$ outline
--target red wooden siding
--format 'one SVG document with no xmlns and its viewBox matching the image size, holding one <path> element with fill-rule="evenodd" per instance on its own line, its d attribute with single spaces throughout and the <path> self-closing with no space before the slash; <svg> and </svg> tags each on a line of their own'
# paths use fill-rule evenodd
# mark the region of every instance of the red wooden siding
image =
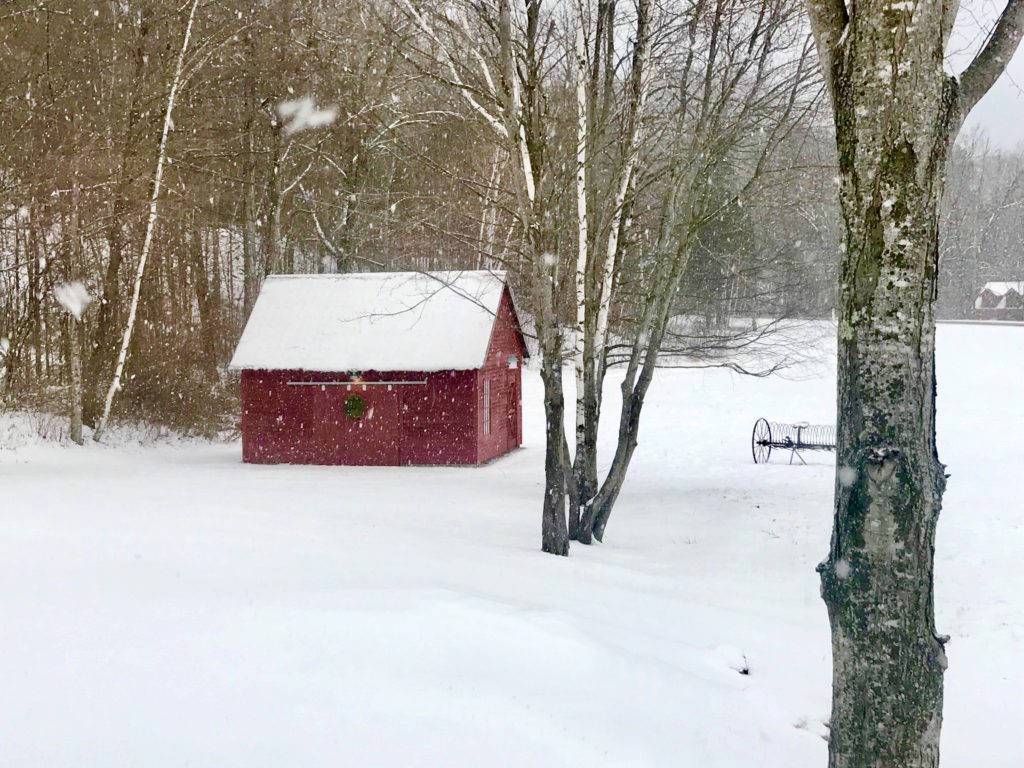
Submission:
<svg viewBox="0 0 1024 768">
<path fill-rule="evenodd" d="M 349 382 L 348 375 L 328 372 L 270 371 L 244 371 L 242 375 L 242 404 L 243 460 L 252 463 L 287 463 L 372 465 L 476 463 L 474 371 L 446 372 L 365 372 L 361 382 Z M 355 394 L 365 399 L 366 410 L 361 419 L 353 420 L 344 411 L 345 398 Z M 379 385 L 372 382 L 423 382 L 427 383 Z M 312 386 L 295 382 L 324 382 Z"/>
<path fill-rule="evenodd" d="M 289 463 L 362 465 L 439 464 L 475 464 L 488 461 L 521 445 L 521 368 L 525 351 L 507 290 L 501 302 L 483 367 L 477 370 L 429 372 L 363 372 L 359 381 L 351 381 L 347 373 L 331 372 L 244 370 L 241 376 L 243 460 L 250 463 Z M 354 394 L 364 398 L 367 410 L 359 420 L 345 413 L 345 399 Z M 484 435 L 483 408 L 484 381 L 491 381 L 491 434 Z M 516 355 L 516 369 L 508 368 L 508 356 Z"/>
<path fill-rule="evenodd" d="M 1004 294 L 998 295 L 986 288 L 979 295 L 974 314 L 975 319 L 982 320 L 1001 320 L 1024 321 L 1024 297 L 1012 288 Z"/>
<path fill-rule="evenodd" d="M 478 448 L 477 460 L 481 463 L 491 460 L 520 446 L 522 442 L 521 374 L 524 357 L 526 352 L 510 297 L 507 290 L 501 301 L 483 367 L 478 371 L 476 384 Z M 491 428 L 487 435 L 484 425 L 484 394 L 486 381 L 490 381 L 490 406 Z M 516 367 L 510 370 L 508 360 L 513 354 L 516 358 Z"/>
</svg>

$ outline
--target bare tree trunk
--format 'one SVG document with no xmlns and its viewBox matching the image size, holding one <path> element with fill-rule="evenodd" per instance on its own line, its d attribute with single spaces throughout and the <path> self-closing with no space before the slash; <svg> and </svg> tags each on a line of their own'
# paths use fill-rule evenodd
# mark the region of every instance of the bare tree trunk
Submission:
<svg viewBox="0 0 1024 768">
<path fill-rule="evenodd" d="M 522 75 L 518 69 L 513 38 L 510 3 L 506 0 L 499 2 L 498 35 L 503 76 L 507 86 L 502 95 L 505 123 L 504 134 L 515 147 L 519 162 L 517 172 L 520 183 L 516 189 L 524 236 L 525 254 L 531 263 L 533 274 L 532 299 L 542 359 L 542 378 L 544 385 L 546 446 L 544 499 L 542 505 L 542 551 L 563 556 L 568 555 L 569 545 L 565 506 L 567 485 L 572 479 L 567 462 L 562 381 L 562 343 L 554 291 L 557 284 L 557 259 L 545 252 L 539 228 L 548 225 L 546 212 L 538 197 L 539 182 L 543 180 L 543 148 L 546 137 L 542 118 L 543 86 L 538 44 L 541 27 L 540 2 L 527 2 Z"/>
<path fill-rule="evenodd" d="M 112 381 L 106 395 L 102 412 L 93 435 L 94 440 L 99 441 L 106 426 L 115 392 L 119 389 L 128 352 L 132 337 L 146 264 L 151 248 L 166 156 L 167 143 L 171 125 L 174 103 L 181 84 L 185 57 L 189 44 L 199 0 L 193 0 L 191 7 L 183 41 L 179 52 L 166 106 L 163 127 L 149 204 L 149 210 L 145 236 L 135 279 L 132 298 L 125 330 Z"/>
<path fill-rule="evenodd" d="M 250 76 L 246 82 L 247 96 L 246 102 L 247 116 L 245 129 L 246 153 L 243 168 L 242 225 L 242 273 L 243 317 L 248 318 L 255 301 L 257 283 L 256 246 L 256 218 L 257 214 L 256 195 L 256 113 L 257 109 L 254 87 Z M 250 51 L 253 49 L 250 36 Z"/>
<path fill-rule="evenodd" d="M 124 259 L 125 247 L 123 228 L 128 206 L 123 185 L 127 184 L 127 168 L 122 168 L 123 177 L 117 190 L 112 208 L 112 216 L 107 235 L 108 251 L 108 260 L 102 283 L 98 316 L 94 333 L 92 348 L 86 370 L 84 417 L 86 422 L 93 426 L 97 423 L 102 407 L 101 387 L 117 348 L 115 324 L 120 313 L 121 302 L 119 281 L 120 267 Z M 121 160 L 125 165 L 128 160 L 127 153 Z"/>
<path fill-rule="evenodd" d="M 947 148 L 953 131 L 950 95 L 944 88 L 940 57 L 932 65 L 936 74 L 930 88 L 915 81 L 913 96 L 907 94 L 905 122 L 918 118 L 929 124 L 926 144 L 911 134 L 880 126 L 877 134 L 857 129 L 849 89 L 855 87 L 853 79 L 839 84 L 836 110 L 846 250 L 841 267 L 839 310 L 837 474 L 834 530 L 828 558 L 819 568 L 832 629 L 834 677 L 829 763 L 837 768 L 894 765 L 925 768 L 938 765 L 945 653 L 935 630 L 932 588 L 935 533 L 945 481 L 935 444 L 934 303 L 937 296 L 938 212 Z"/>
<path fill-rule="evenodd" d="M 82 395 L 82 359 L 80 321 L 74 318 L 68 318 L 69 328 L 70 402 L 71 407 L 70 422 L 70 439 L 81 446 L 84 442 L 83 434 Z"/>
<path fill-rule="evenodd" d="M 68 330 L 68 360 L 70 371 L 69 393 L 70 409 L 70 427 L 69 432 L 71 440 L 79 445 L 83 445 L 82 360 L 80 318 L 70 314 L 66 319 Z M 80 187 L 76 166 L 72 189 L 72 204 L 71 217 L 68 235 L 70 242 L 69 257 L 71 262 L 66 265 L 66 276 L 70 278 L 82 266 L 82 244 L 80 226 Z"/>
<path fill-rule="evenodd" d="M 208 275 L 208 292 L 210 307 L 210 314 L 213 319 L 214 334 L 213 339 L 214 360 L 219 362 L 223 343 L 219 336 L 224 321 L 223 302 L 223 283 L 221 251 L 221 231 L 218 227 L 212 231 L 211 242 L 211 268 Z M 234 251 L 230 248 L 229 253 Z"/>
<path fill-rule="evenodd" d="M 545 492 L 542 517 L 542 550 L 548 553 L 565 556 L 569 551 L 569 538 L 566 519 L 566 486 L 568 469 L 564 447 L 564 399 L 562 391 L 562 372 L 560 363 L 550 355 L 545 355 L 542 364 L 542 379 L 544 386 L 545 429 L 546 433 L 545 448 Z"/>
<path fill-rule="evenodd" d="M 943 698 L 944 640 L 934 628 L 933 569 L 936 526 L 946 479 L 937 455 L 935 433 L 935 306 L 938 282 L 938 214 L 949 147 L 965 114 L 998 77 L 1024 32 L 1024 1 L 1011 0 L 988 43 L 959 81 L 944 74 L 944 50 L 957 10 L 956 2 L 938 2 L 895 13 L 892 6 L 871 3 L 848 8 L 839 0 L 812 0 L 809 4 L 815 37 L 833 102 L 840 167 L 840 201 L 845 227 L 845 251 L 840 265 L 837 461 L 834 528 L 828 557 L 818 568 L 833 635 L 833 706 L 829 746 L 830 768 L 938 768 Z"/>
<path fill-rule="evenodd" d="M 650 80 L 651 10 L 649 0 L 637 0 L 637 23 L 625 116 L 626 137 L 622 144 L 621 163 L 614 178 L 607 240 L 598 258 L 596 253 L 588 254 L 587 200 L 594 197 L 586 187 L 587 147 L 595 140 L 589 135 L 603 128 L 611 95 L 611 82 L 607 79 L 614 62 L 610 51 L 604 62 L 606 76 L 601 125 L 596 125 L 598 81 L 600 77 L 599 50 L 603 35 L 611 37 L 614 24 L 615 3 L 601 2 L 598 7 L 598 30 L 594 40 L 594 63 L 590 68 L 589 94 L 585 82 L 588 67 L 583 22 L 581 18 L 576 39 L 577 75 L 577 199 L 580 249 L 577 269 L 576 420 L 576 453 L 573 465 L 574 494 L 570 511 L 570 531 L 572 538 L 590 543 L 590 530 L 580 521 L 592 519 L 591 506 L 599 490 L 597 467 L 597 442 L 614 280 L 620 259 L 622 224 L 626 215 L 628 192 L 632 187 L 642 147 L 642 134 Z"/>
<path fill-rule="evenodd" d="M 576 188 L 577 260 L 575 274 L 576 319 L 574 345 L 574 362 L 576 385 L 576 412 L 575 417 L 576 456 L 573 464 L 574 492 L 569 512 L 568 531 L 570 539 L 578 539 L 581 513 L 580 506 L 588 504 L 596 488 L 596 458 L 593 444 L 588 439 L 587 387 L 588 365 L 592 376 L 592 360 L 588 352 L 594 340 L 588 335 L 588 276 L 590 271 L 587 166 L 588 129 L 591 123 L 590 113 L 591 103 L 588 92 L 587 37 L 589 33 L 589 7 L 585 9 L 581 2 L 574 47 L 577 107 Z"/>
<path fill-rule="evenodd" d="M 660 259 L 656 278 L 652 280 L 654 293 L 646 308 L 639 331 L 634 338 L 629 362 L 621 384 L 622 400 L 616 449 L 608 473 L 581 524 L 581 541 L 588 544 L 591 538 L 602 541 L 613 508 L 617 500 L 638 442 L 640 418 L 647 392 L 653 380 L 661 345 L 667 326 L 673 299 L 680 279 L 688 264 L 690 251 L 688 242 L 679 243 L 674 259 Z M 665 247 L 669 233 L 674 227 L 668 222 L 664 222 L 658 247 Z"/>
<path fill-rule="evenodd" d="M 33 365 L 32 369 L 37 383 L 43 379 L 42 358 L 42 327 L 43 323 L 42 308 L 42 296 L 43 264 L 41 260 L 43 251 L 39 244 L 40 228 L 35 220 L 36 207 L 33 207 L 29 224 L 28 242 L 30 246 L 27 263 L 28 267 L 28 312 L 30 325 L 31 345 L 33 352 Z"/>
<path fill-rule="evenodd" d="M 186 242 L 186 247 L 192 255 L 194 286 L 200 325 L 200 334 L 203 356 L 203 369 L 208 381 L 214 383 L 219 380 L 216 341 L 219 323 L 215 290 L 210 275 L 211 270 L 207 269 L 203 236 L 197 229 L 193 218 Z"/>
<path fill-rule="evenodd" d="M 97 425 L 102 405 L 102 383 L 110 371 L 117 349 L 116 326 L 121 306 L 119 277 L 126 247 L 124 235 L 125 219 L 131 209 L 128 198 L 132 175 L 130 166 L 135 150 L 136 137 L 132 133 L 140 117 L 137 105 L 148 62 L 146 46 L 150 28 L 150 10 L 144 5 L 139 17 L 139 34 L 135 44 L 132 82 L 127 111 L 127 121 L 120 154 L 118 173 L 107 231 L 108 259 L 102 282 L 97 321 L 92 337 L 91 350 L 85 366 L 83 389 L 83 421 L 92 426 Z"/>
<path fill-rule="evenodd" d="M 267 210 L 268 223 L 264 246 L 264 262 L 261 272 L 263 277 L 281 271 L 282 244 L 281 221 L 284 195 L 283 190 L 282 167 L 286 149 L 283 139 L 280 119 L 275 117 L 272 123 L 272 158 L 271 177 L 268 191 Z"/>
</svg>

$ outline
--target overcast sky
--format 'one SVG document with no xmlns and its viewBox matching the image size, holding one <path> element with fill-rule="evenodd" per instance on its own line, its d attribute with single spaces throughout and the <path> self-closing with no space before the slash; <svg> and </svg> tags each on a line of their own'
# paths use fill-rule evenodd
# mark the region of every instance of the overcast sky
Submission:
<svg viewBox="0 0 1024 768">
<path fill-rule="evenodd" d="M 975 127 L 981 127 L 988 133 L 993 145 L 1003 148 L 1013 148 L 1024 144 L 1024 50 L 1019 50 L 1007 70 L 993 88 L 971 113 L 964 127 L 965 131 Z M 959 74 L 968 63 L 972 54 L 983 44 L 986 32 L 991 28 L 1005 4 L 1005 0 L 965 0 L 958 17 L 957 30 L 951 43 L 951 67 Z"/>
</svg>

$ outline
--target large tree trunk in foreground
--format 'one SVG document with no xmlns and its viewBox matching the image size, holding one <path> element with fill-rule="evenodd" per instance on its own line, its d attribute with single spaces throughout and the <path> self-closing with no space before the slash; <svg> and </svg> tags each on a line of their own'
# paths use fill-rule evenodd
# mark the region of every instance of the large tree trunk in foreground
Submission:
<svg viewBox="0 0 1024 768">
<path fill-rule="evenodd" d="M 831 768 L 937 768 L 943 699 L 944 646 L 934 627 L 933 572 L 935 533 L 945 482 L 944 468 L 937 458 L 935 431 L 935 304 L 938 281 L 938 214 L 948 150 L 964 115 L 995 80 L 1024 31 L 1024 0 L 1011 0 L 990 40 L 959 81 L 944 75 L 944 51 L 958 6 L 955 2 L 893 4 L 874 0 L 848 7 L 840 0 L 809 0 L 812 25 L 833 103 L 841 177 L 840 200 L 845 226 L 839 301 L 837 471 L 834 528 L 829 557 L 818 567 L 832 630 L 833 704 L 829 750 Z"/>
<path fill-rule="evenodd" d="M 935 443 L 934 304 L 937 286 L 937 211 L 943 150 L 918 158 L 910 144 L 884 147 L 879 165 L 873 169 L 880 181 L 861 193 L 864 172 L 844 167 L 848 190 L 843 206 L 847 229 L 847 257 L 841 267 L 837 476 L 833 538 L 827 561 L 819 567 L 832 629 L 834 675 L 830 765 L 837 768 L 937 766 L 945 660 L 942 641 L 935 632 L 932 585 L 935 533 L 945 481 Z"/>
<path fill-rule="evenodd" d="M 933 568 L 935 533 L 945 481 L 935 442 L 934 303 L 937 296 L 938 210 L 948 146 L 954 131 L 953 93 L 942 71 L 941 49 L 917 59 L 923 63 L 916 77 L 880 77 L 898 43 L 881 12 L 875 21 L 865 12 L 863 24 L 873 24 L 874 45 L 850 47 L 835 66 L 842 70 L 834 91 L 846 252 L 841 264 L 839 307 L 837 472 L 833 539 L 828 558 L 819 568 L 832 630 L 833 664 L 830 767 L 912 768 L 938 765 L 945 655 L 934 625 Z"/>
</svg>

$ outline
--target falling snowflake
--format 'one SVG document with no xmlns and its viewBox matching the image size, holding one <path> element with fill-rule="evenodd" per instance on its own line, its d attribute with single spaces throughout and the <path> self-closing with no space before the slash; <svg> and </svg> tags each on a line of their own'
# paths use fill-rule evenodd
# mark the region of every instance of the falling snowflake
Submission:
<svg viewBox="0 0 1024 768">
<path fill-rule="evenodd" d="M 84 311 L 92 299 L 83 283 L 79 281 L 74 281 L 56 286 L 53 291 L 55 299 L 70 313 L 79 321 Z"/>
<path fill-rule="evenodd" d="M 277 108 L 278 115 L 286 122 L 283 129 L 285 135 L 290 135 L 304 130 L 322 127 L 333 123 L 337 116 L 337 110 L 333 108 L 321 109 L 317 107 L 312 97 L 307 96 L 299 99 L 284 101 L 279 104 Z"/>
</svg>

